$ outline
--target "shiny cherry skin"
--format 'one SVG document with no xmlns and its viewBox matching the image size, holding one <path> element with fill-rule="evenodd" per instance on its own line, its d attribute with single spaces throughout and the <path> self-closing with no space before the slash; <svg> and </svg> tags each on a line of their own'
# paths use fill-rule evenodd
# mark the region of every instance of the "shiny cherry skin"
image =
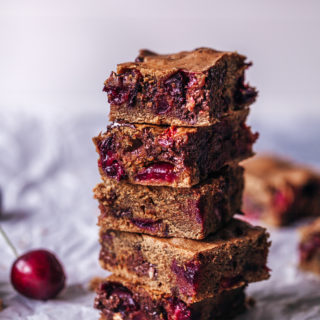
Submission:
<svg viewBox="0 0 320 320">
<path fill-rule="evenodd" d="M 14 288 L 21 294 L 29 298 L 40 300 L 46 300 L 54 298 L 58 295 L 65 286 L 66 278 L 62 265 L 53 253 L 43 249 L 29 251 L 16 259 L 12 266 L 11 273 L 11 282 Z"/>
</svg>

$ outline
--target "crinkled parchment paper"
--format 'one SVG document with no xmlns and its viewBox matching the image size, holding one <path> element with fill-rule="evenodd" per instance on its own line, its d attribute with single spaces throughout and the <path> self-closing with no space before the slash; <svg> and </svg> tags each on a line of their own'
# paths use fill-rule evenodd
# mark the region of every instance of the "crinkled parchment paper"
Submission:
<svg viewBox="0 0 320 320">
<path fill-rule="evenodd" d="M 92 188 L 99 180 L 96 162 L 97 156 L 90 138 L 95 135 L 106 126 L 107 116 L 94 114 L 79 115 L 75 117 L 53 114 L 31 115 L 8 111 L 1 111 L 0 124 L 0 186 L 3 198 L 3 211 L 0 220 L 1 224 L 21 253 L 34 248 L 45 248 L 53 250 L 63 263 L 67 274 L 68 284 L 66 289 L 57 299 L 45 302 L 29 300 L 15 293 L 9 282 L 10 267 L 14 258 L 8 247 L 0 237 L 0 296 L 4 299 L 5 308 L 0 314 L 0 320 L 41 320 L 66 319 L 85 320 L 98 319 L 98 312 L 92 308 L 94 295 L 88 288 L 88 283 L 93 277 L 107 275 L 98 265 L 97 203 L 92 199 Z M 310 319 L 320 319 L 320 279 L 312 275 L 300 272 L 297 268 L 297 238 L 296 228 L 292 227 L 279 230 L 269 229 L 273 243 L 268 264 L 272 271 L 271 280 L 249 285 L 247 292 L 257 301 L 255 307 L 238 319 L 256 319 L 289 319 L 293 320 Z M 275 132 L 273 127 L 271 139 L 263 138 L 259 148 L 287 145 L 285 140 L 273 139 Z"/>
</svg>

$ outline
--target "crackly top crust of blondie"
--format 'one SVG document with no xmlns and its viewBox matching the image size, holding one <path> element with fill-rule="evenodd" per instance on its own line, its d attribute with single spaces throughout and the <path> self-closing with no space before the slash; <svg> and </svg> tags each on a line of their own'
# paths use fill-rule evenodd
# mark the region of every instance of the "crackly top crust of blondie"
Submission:
<svg viewBox="0 0 320 320">
<path fill-rule="evenodd" d="M 184 51 L 173 54 L 158 54 L 148 50 L 141 50 L 135 62 L 130 62 L 119 64 L 117 67 L 117 73 L 121 73 L 125 70 L 134 68 L 139 70 L 142 75 L 152 74 L 158 77 L 165 77 L 180 70 L 197 73 L 201 73 L 207 70 L 213 66 L 220 60 L 226 57 L 230 57 L 236 60 L 239 60 L 239 63 L 243 64 L 246 58 L 246 57 L 235 52 L 219 51 L 208 48 L 198 48 L 191 51 Z"/>
<path fill-rule="evenodd" d="M 318 218 L 310 224 L 306 226 L 301 227 L 299 230 L 300 236 L 301 236 L 301 240 L 303 241 L 308 238 L 313 234 L 316 233 L 320 233 L 320 218 Z"/>
<path fill-rule="evenodd" d="M 280 188 L 288 183 L 294 186 L 304 185 L 311 180 L 318 180 L 320 185 L 320 173 L 318 173 L 307 166 L 299 165 L 287 159 L 272 155 L 264 155 L 262 156 L 258 156 L 248 160 L 247 160 L 241 164 L 245 167 L 245 170 L 247 179 L 253 178 L 252 179 L 256 178 L 260 180 L 265 184 L 271 185 L 275 187 Z"/>
<path fill-rule="evenodd" d="M 200 241 L 198 240 L 178 238 L 158 238 L 157 241 L 162 242 L 183 252 L 187 255 L 193 256 L 198 254 L 200 252 L 208 252 L 211 250 L 218 250 L 223 247 L 224 248 L 232 247 L 233 244 L 238 243 L 243 243 L 249 241 L 254 241 L 261 236 L 268 238 L 269 235 L 266 231 L 266 229 L 258 226 L 254 226 L 246 222 L 236 219 L 232 219 L 226 227 L 218 232 Z M 142 238 L 152 239 L 152 237 L 147 235 L 141 234 Z"/>
</svg>

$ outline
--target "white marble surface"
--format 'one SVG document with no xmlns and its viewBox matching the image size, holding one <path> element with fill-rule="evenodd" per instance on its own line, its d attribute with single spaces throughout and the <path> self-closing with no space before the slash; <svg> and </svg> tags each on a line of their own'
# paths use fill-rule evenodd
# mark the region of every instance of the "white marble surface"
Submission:
<svg viewBox="0 0 320 320">
<path fill-rule="evenodd" d="M 61 113 L 48 112 L 36 115 L 17 111 L 2 110 L 0 120 L 0 185 L 3 195 L 3 212 L 0 220 L 1 224 L 17 247 L 20 253 L 39 247 L 54 250 L 64 265 L 68 280 L 67 288 L 57 299 L 46 302 L 33 301 L 16 294 L 9 283 L 9 271 L 14 258 L 10 250 L 0 237 L 0 295 L 4 297 L 5 308 L 0 314 L 0 320 L 11 320 L 98 319 L 98 314 L 92 307 L 94 295 L 87 289 L 88 281 L 95 276 L 105 274 L 97 264 L 98 252 L 96 219 L 98 207 L 92 197 L 92 188 L 99 179 L 96 166 L 96 154 L 90 139 L 106 125 L 106 114 L 86 114 L 74 116 L 65 116 Z M 272 270 L 271 280 L 249 286 L 248 293 L 256 299 L 256 306 L 248 313 L 238 319 L 277 320 L 281 319 L 302 320 L 320 319 L 320 278 L 297 271 L 297 236 L 295 227 L 278 230 L 270 230 L 273 243 L 271 250 L 269 265 Z M 262 118 L 252 118 L 251 123 L 262 132 L 260 141 L 257 146 L 258 150 L 269 149 L 282 152 L 315 165 L 319 163 L 319 150 L 318 146 L 319 128 L 309 120 L 309 125 L 305 127 L 304 119 L 299 116 L 286 123 L 276 123 L 266 116 Z M 305 145 L 305 139 L 309 139 L 309 144 Z M 296 128 L 305 128 L 302 132 Z"/>
</svg>

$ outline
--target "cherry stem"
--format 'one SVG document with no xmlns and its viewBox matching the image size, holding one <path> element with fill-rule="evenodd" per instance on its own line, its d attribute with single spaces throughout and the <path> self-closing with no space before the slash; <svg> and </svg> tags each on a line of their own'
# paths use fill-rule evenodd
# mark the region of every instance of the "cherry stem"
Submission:
<svg viewBox="0 0 320 320">
<path fill-rule="evenodd" d="M 12 250 L 15 256 L 18 258 L 18 253 L 16 249 L 10 240 L 5 232 L 2 228 L 0 224 L 0 232 L 9 246 Z"/>
</svg>

